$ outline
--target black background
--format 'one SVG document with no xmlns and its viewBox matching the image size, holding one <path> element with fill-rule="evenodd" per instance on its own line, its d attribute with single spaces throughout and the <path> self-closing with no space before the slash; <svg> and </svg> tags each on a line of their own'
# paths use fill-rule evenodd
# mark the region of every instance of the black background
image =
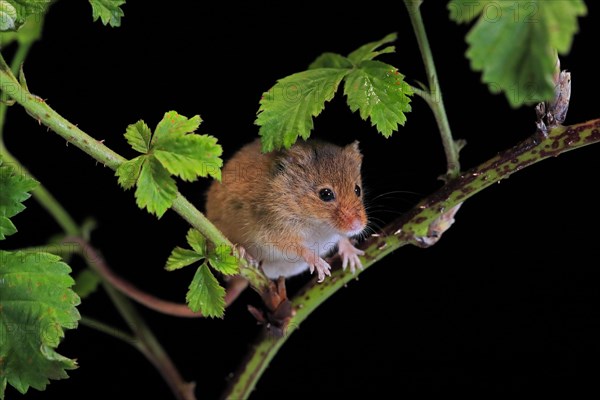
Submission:
<svg viewBox="0 0 600 400">
<path fill-rule="evenodd" d="M 600 148 L 591 146 L 539 163 L 480 193 L 464 205 L 453 228 L 432 249 L 403 248 L 370 269 L 320 307 L 287 342 L 261 379 L 252 398 L 343 398 L 353 395 L 459 394 L 532 393 L 591 390 L 597 394 L 600 318 L 598 311 L 598 179 Z M 324 11 L 318 3 L 236 5 L 225 2 L 127 2 L 121 28 L 112 29 L 92 21 L 88 2 L 59 1 L 48 13 L 42 40 L 33 47 L 25 66 L 29 88 L 65 117 L 125 157 L 135 156 L 122 137 L 127 125 L 143 119 L 153 128 L 169 109 L 190 117 L 199 113 L 204 121 L 198 132 L 215 135 L 224 148 L 224 158 L 258 135 L 254 121 L 259 98 L 277 79 L 303 69 L 323 51 L 345 54 L 365 43 L 398 31 L 397 53 L 382 57 L 414 82 L 427 80 L 403 2 L 373 2 L 356 6 L 340 3 L 336 11 Z M 90 216 L 99 223 L 91 240 L 118 273 L 146 291 L 172 301 L 183 301 L 193 269 L 167 273 L 162 268 L 173 246 L 183 245 L 188 226 L 173 211 L 158 220 L 135 206 L 133 193 L 120 190 L 113 173 L 26 115 L 19 107 L 10 108 L 5 136 L 7 146 L 80 222 Z M 315 121 L 314 135 L 343 145 L 358 138 L 364 153 L 364 178 L 373 224 L 384 225 L 441 185 L 437 177 L 445 172 L 445 159 L 432 114 L 423 101 L 415 97 L 407 125 L 387 140 L 347 108 L 340 94 Z M 464 56 L 466 27 L 449 22 L 444 2 L 426 1 L 422 8 L 438 68 L 453 134 L 469 141 L 460 158 L 464 169 L 474 166 L 533 133 L 535 114 L 532 108 L 511 109 L 502 95 L 491 96 Z M 196 381 L 198 398 L 217 398 L 260 330 L 245 308 L 260 299 L 249 290 L 227 311 L 225 320 L 186 320 L 162 315 L 138 307 L 186 379 Z M 81 364 L 65 381 L 53 381 L 45 392 L 29 391 L 28 398 L 125 398 L 130 392 L 140 398 L 173 398 L 157 372 L 133 347 L 83 326 L 68 333 L 58 351 Z M 588 4 L 590 16 L 580 20 L 581 30 L 562 66 L 572 72 L 573 94 L 567 124 L 599 118 L 597 64 L 588 57 L 597 50 L 598 25 L 593 4 Z M 27 200 L 28 210 L 14 219 L 20 233 L 3 243 L 7 247 L 41 244 L 61 230 L 33 200 Z M 80 313 L 126 328 L 104 292 L 99 291 L 82 303 Z M 179 183 L 180 190 L 201 209 L 208 180 L 190 184 Z M 310 278 L 302 275 L 289 284 L 294 288 Z M 79 271 L 83 264 L 74 260 L 73 269 Z M 12 388 L 7 398 L 20 398 Z"/>
</svg>

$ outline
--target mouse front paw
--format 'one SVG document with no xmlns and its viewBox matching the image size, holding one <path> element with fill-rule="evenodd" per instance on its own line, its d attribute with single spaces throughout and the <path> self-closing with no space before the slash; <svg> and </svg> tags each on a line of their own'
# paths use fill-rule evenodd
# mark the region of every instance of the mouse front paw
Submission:
<svg viewBox="0 0 600 400">
<path fill-rule="evenodd" d="M 318 282 L 320 283 L 324 281 L 326 275 L 327 276 L 331 276 L 330 266 L 326 261 L 321 258 L 318 258 L 314 264 L 309 264 L 310 271 L 311 275 L 314 271 L 316 269 L 318 277 Z"/>
<path fill-rule="evenodd" d="M 338 253 L 342 260 L 342 269 L 345 271 L 349 264 L 351 273 L 355 273 L 357 267 L 363 270 L 363 267 L 359 257 L 360 256 L 364 255 L 364 251 L 355 248 L 347 238 L 344 238 L 339 241 L 338 246 Z"/>
<path fill-rule="evenodd" d="M 240 258 L 245 259 L 248 263 L 250 267 L 257 268 L 260 266 L 260 263 L 249 253 L 246 250 L 242 245 L 236 244 L 235 247 L 238 253 Z"/>
</svg>

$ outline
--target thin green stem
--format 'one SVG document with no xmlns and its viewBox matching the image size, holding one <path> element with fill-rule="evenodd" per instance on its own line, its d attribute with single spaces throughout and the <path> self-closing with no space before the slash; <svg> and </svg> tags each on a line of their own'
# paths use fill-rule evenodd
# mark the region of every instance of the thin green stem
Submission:
<svg viewBox="0 0 600 400">
<path fill-rule="evenodd" d="M 27 56 L 34 42 L 26 42 L 22 43 L 19 43 L 17 50 L 11 62 L 11 70 L 14 75 L 18 75 L 19 71 Z"/>
<path fill-rule="evenodd" d="M 399 248 L 409 243 L 425 247 L 429 243 L 422 238 L 428 238 L 429 227 L 444 213 L 486 188 L 524 168 L 550 157 L 555 157 L 565 152 L 595 143 L 600 143 L 600 119 L 566 127 L 558 127 L 549 132 L 546 137 L 541 137 L 537 134 L 508 150 L 464 173 L 458 178 L 446 184 L 435 193 L 423 200 L 410 211 L 384 228 L 383 232 L 370 238 L 362 247 L 366 248 L 362 263 L 365 269 Z M 226 398 L 231 399 L 247 399 L 269 363 L 287 339 L 317 307 L 356 276 L 338 269 L 333 272 L 331 278 L 318 285 L 314 280 L 292 300 L 292 304 L 296 312 L 291 319 L 285 336 L 277 338 L 265 331 L 251 350 L 246 362 L 234 377 Z M 331 267 L 339 266 L 339 258 Z M 365 271 L 356 271 L 359 274 Z"/>
<path fill-rule="evenodd" d="M 459 153 L 460 147 L 453 139 L 444 104 L 442 94 L 434 61 L 420 10 L 421 0 L 404 0 L 417 40 L 423 60 L 428 79 L 429 90 L 428 91 L 429 96 L 425 97 L 421 94 L 433 112 L 440 132 L 442 142 L 444 149 L 447 162 L 447 170 L 446 179 L 449 180 L 458 176 L 460 172 Z"/>
<path fill-rule="evenodd" d="M 133 346 L 137 349 L 139 349 L 138 340 L 133 336 L 117 328 L 95 319 L 90 317 L 82 316 L 79 322 L 83 325 L 101 332 L 120 340 Z"/>
<path fill-rule="evenodd" d="M 78 235 L 79 229 L 76 223 L 57 200 L 51 194 L 43 185 L 40 184 L 32 193 L 34 199 L 40 203 L 49 213 L 61 227 L 66 234 L 71 235 Z M 12 164 L 16 169 L 34 179 L 36 178 L 6 149 L 3 139 L 3 134 L 5 125 L 8 106 L 5 102 L 0 102 L 0 154 L 6 163 Z M 21 66 L 26 58 L 33 42 L 19 43 L 17 50 L 11 62 L 10 69 L 13 75 L 17 75 Z M 4 93 L 4 80 L 0 86 L 3 91 L 2 96 L 3 101 L 7 99 Z"/>
</svg>

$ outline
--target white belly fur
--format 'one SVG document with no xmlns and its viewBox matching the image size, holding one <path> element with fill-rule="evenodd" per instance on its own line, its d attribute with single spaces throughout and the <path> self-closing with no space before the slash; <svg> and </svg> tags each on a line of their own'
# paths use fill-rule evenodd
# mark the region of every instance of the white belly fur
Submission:
<svg viewBox="0 0 600 400">
<path fill-rule="evenodd" d="M 308 265 L 304 259 L 296 255 L 296 252 L 292 249 L 286 249 L 274 243 L 266 246 L 256 246 L 245 249 L 260 262 L 263 270 L 269 279 L 276 279 L 280 276 L 288 277 L 300 274 L 308 269 Z M 329 231 L 327 232 L 312 232 L 313 234 L 305 240 L 305 245 L 307 249 L 316 253 L 321 257 L 331 254 L 337 246 L 341 236 L 337 233 Z"/>
</svg>

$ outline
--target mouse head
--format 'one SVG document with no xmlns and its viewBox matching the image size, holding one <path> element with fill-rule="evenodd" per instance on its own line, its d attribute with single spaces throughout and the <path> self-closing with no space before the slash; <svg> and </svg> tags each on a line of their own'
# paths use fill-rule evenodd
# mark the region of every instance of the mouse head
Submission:
<svg viewBox="0 0 600 400">
<path fill-rule="evenodd" d="M 330 143 L 314 140 L 304 142 L 299 142 L 286 151 L 281 153 L 277 163 L 277 167 L 289 186 L 291 197 L 290 202 L 299 206 L 298 211 L 310 219 L 312 223 L 320 224 L 325 223 L 338 233 L 348 236 L 358 235 L 366 227 L 367 219 L 363 199 L 363 191 L 361 175 L 362 154 L 359 149 L 357 141 L 344 147 L 337 146 Z"/>
</svg>

